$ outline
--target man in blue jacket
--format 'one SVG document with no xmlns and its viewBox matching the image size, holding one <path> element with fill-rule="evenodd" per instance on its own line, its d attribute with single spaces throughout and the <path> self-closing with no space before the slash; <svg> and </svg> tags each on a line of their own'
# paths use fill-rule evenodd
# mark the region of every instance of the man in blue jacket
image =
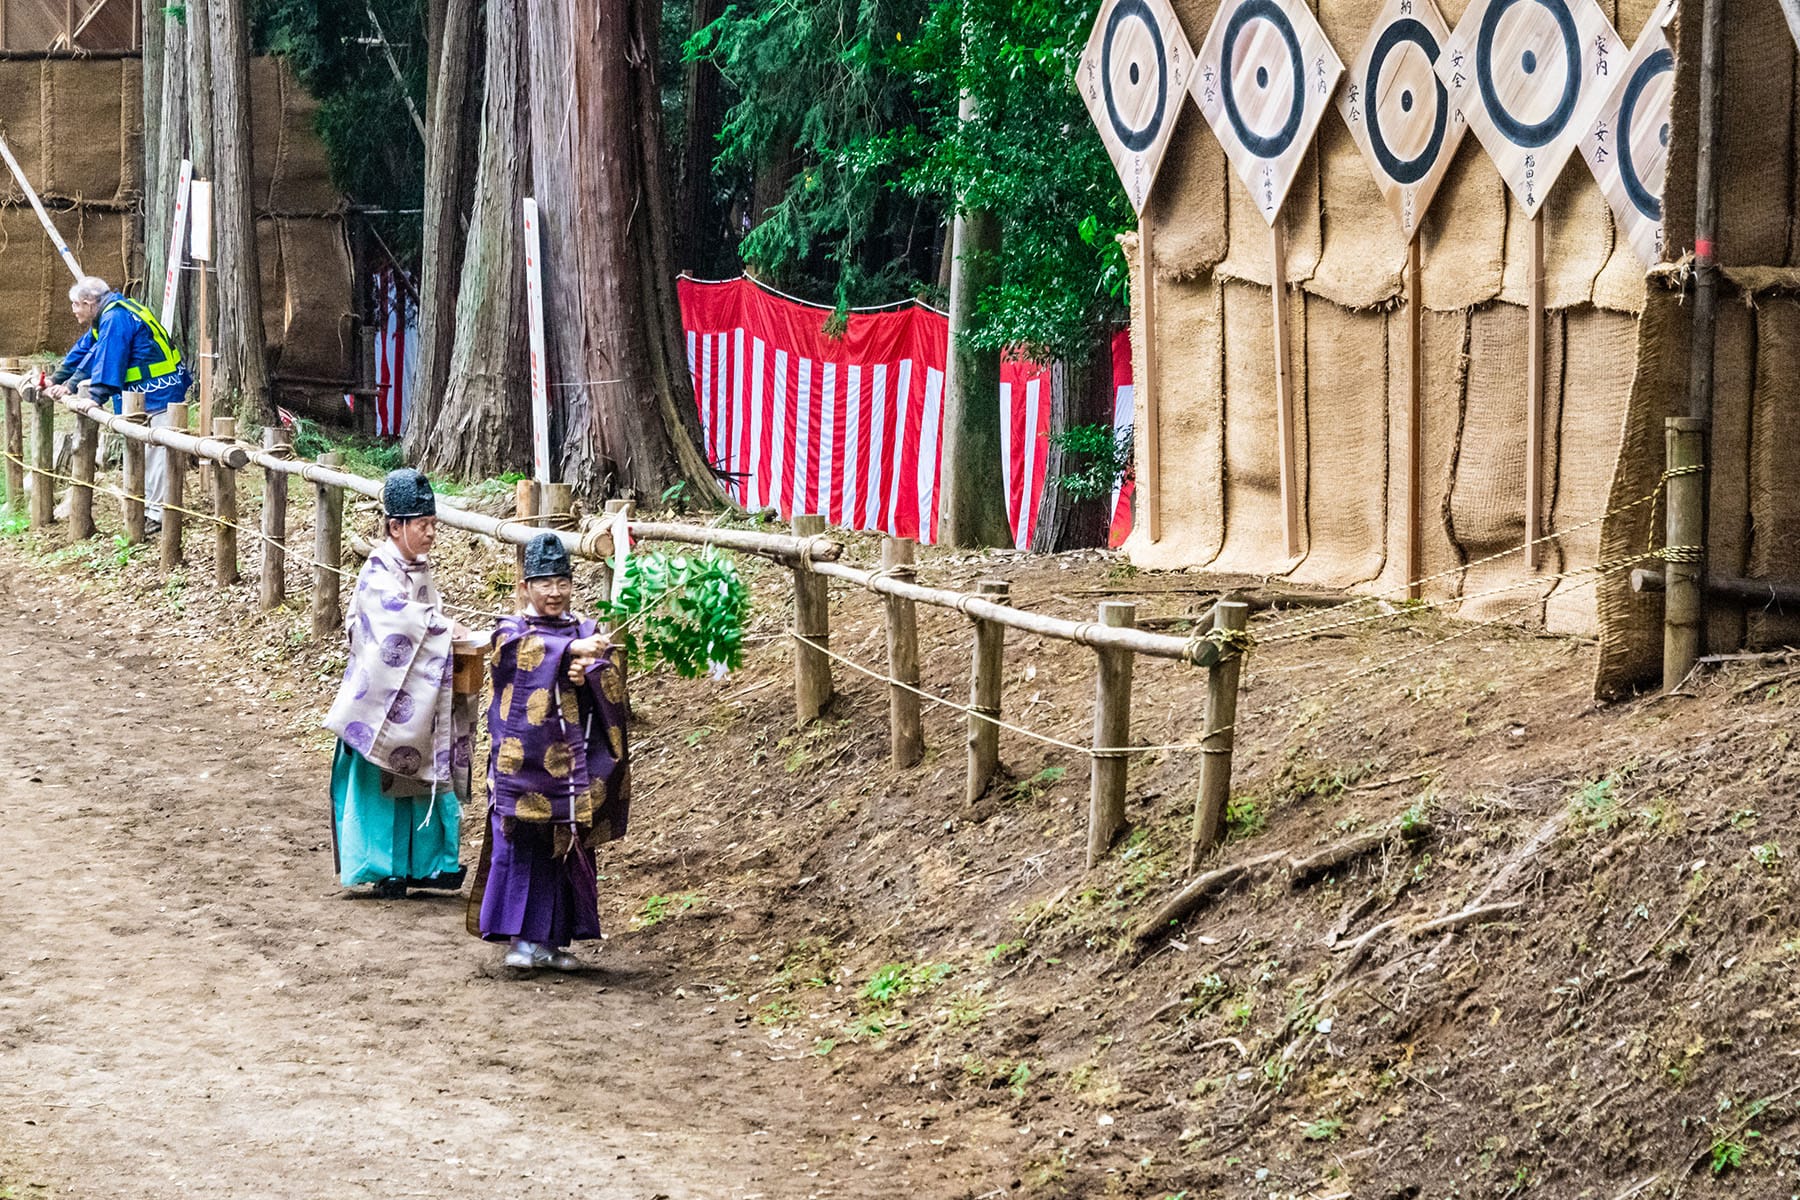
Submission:
<svg viewBox="0 0 1800 1200">
<path fill-rule="evenodd" d="M 85 381 L 94 402 L 119 412 L 119 394 L 125 390 L 141 392 L 152 427 L 168 427 L 168 405 L 182 401 L 192 378 L 169 334 L 149 308 L 113 290 L 102 278 L 87 276 L 78 281 L 69 291 L 72 313 L 87 328 L 52 375 L 48 394 L 58 399 L 73 392 Z M 155 446 L 147 448 L 145 477 L 147 533 L 160 529 L 167 476 L 167 450 Z"/>
</svg>

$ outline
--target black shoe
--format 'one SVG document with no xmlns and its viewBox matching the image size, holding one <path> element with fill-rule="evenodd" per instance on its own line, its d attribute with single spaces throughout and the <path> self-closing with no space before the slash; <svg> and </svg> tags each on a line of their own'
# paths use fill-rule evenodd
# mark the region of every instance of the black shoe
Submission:
<svg viewBox="0 0 1800 1200">
<path fill-rule="evenodd" d="M 389 878 L 376 882 L 373 886 L 373 896 L 378 899 L 394 899 L 405 898 L 407 894 L 408 881 L 400 879 Z"/>
<path fill-rule="evenodd" d="M 159 534 L 162 528 L 162 524 L 160 520 L 150 519 L 146 519 L 144 526 L 144 533 L 146 537 Z"/>
<path fill-rule="evenodd" d="M 466 868 L 460 867 L 451 872 L 441 872 L 424 878 L 409 878 L 403 881 L 407 887 L 430 890 L 457 891 L 461 889 L 466 876 Z"/>
</svg>

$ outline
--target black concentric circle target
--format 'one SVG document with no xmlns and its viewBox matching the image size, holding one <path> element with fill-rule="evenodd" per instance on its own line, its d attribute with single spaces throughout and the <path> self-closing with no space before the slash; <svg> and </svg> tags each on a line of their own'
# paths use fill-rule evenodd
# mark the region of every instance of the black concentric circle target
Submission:
<svg viewBox="0 0 1800 1200">
<path fill-rule="evenodd" d="M 1305 88 L 1305 66 L 1297 34 L 1288 16 L 1271 0 L 1246 0 L 1229 19 L 1222 37 L 1220 81 L 1223 103 L 1229 122 L 1240 141 L 1252 154 L 1265 159 L 1278 158 L 1290 148 L 1299 132 L 1304 114 Z M 1235 95 L 1233 61 L 1237 40 L 1247 25 L 1256 20 L 1268 21 L 1280 35 L 1287 49 L 1292 77 L 1292 100 L 1284 123 L 1274 134 L 1264 135 L 1252 130 L 1244 119 Z M 1259 83 L 1266 79 L 1266 73 L 1260 73 Z"/>
<path fill-rule="evenodd" d="M 1660 198 L 1645 186 L 1632 155 L 1632 139 L 1638 105 L 1646 89 L 1659 75 L 1672 71 L 1675 64 L 1670 49 L 1664 48 L 1649 55 L 1639 66 L 1625 85 L 1620 106 L 1616 136 L 1619 172 L 1628 198 L 1637 210 L 1650 220 L 1661 221 L 1663 214 Z M 1666 114 L 1658 136 L 1666 146 L 1668 128 Z"/>
<path fill-rule="evenodd" d="M 1580 40 L 1574 17 L 1566 0 L 1495 0 L 1483 16 L 1477 38 L 1475 69 L 1482 99 L 1490 120 L 1501 135 L 1514 144 L 1529 149 L 1544 147 L 1563 133 L 1574 112 L 1580 93 L 1581 71 Z M 1520 121 L 1500 99 L 1494 80 L 1493 48 L 1500 20 L 1514 5 L 1522 2 L 1536 3 L 1545 9 L 1556 23 L 1563 43 L 1565 73 L 1561 95 L 1555 109 L 1541 122 Z M 1529 73 L 1535 71 L 1536 63 L 1531 51 L 1527 51 L 1520 66 Z"/>
<path fill-rule="evenodd" d="M 1428 174 L 1441 152 L 1446 131 L 1449 106 L 1447 88 L 1433 75 L 1436 107 L 1431 134 L 1425 147 L 1415 156 L 1404 160 L 1395 154 L 1381 131 L 1378 102 L 1380 73 L 1389 55 L 1397 48 L 1406 44 L 1417 45 L 1435 65 L 1440 48 L 1429 28 L 1415 18 L 1404 18 L 1385 28 L 1372 49 L 1365 84 L 1366 127 L 1372 153 L 1383 171 L 1396 182 L 1405 185 L 1417 183 Z"/>
<path fill-rule="evenodd" d="M 1125 148 L 1133 152 L 1143 152 L 1153 144 L 1164 120 L 1167 104 L 1168 81 L 1167 58 L 1162 35 L 1146 0 L 1122 0 L 1114 6 L 1108 19 L 1103 42 L 1100 69 L 1106 112 L 1113 132 Z M 1112 83 L 1112 70 L 1115 39 L 1120 28 L 1129 20 L 1139 21 L 1146 31 L 1156 55 L 1155 73 L 1156 101 L 1149 121 L 1141 127 L 1135 127 L 1126 121 L 1118 106 Z"/>
</svg>

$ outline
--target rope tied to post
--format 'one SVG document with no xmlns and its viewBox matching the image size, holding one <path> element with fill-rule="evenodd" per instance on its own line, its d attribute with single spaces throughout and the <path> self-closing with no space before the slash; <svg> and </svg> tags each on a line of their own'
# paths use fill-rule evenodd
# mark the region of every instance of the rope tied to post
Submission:
<svg viewBox="0 0 1800 1200">
<path fill-rule="evenodd" d="M 1232 655 L 1245 655 L 1254 647 L 1256 639 L 1248 629 L 1234 629 L 1215 627 L 1190 639 L 1184 651 L 1184 659 L 1193 665 L 1209 667 Z"/>
</svg>

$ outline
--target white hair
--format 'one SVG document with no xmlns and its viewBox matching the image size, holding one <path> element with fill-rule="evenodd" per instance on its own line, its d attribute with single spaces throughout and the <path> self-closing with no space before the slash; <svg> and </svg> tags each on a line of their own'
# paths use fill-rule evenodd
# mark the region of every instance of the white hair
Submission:
<svg viewBox="0 0 1800 1200">
<path fill-rule="evenodd" d="M 69 299 L 73 302 L 91 302 L 100 300 L 113 290 L 103 278 L 95 276 L 84 276 L 69 289 Z"/>
</svg>

